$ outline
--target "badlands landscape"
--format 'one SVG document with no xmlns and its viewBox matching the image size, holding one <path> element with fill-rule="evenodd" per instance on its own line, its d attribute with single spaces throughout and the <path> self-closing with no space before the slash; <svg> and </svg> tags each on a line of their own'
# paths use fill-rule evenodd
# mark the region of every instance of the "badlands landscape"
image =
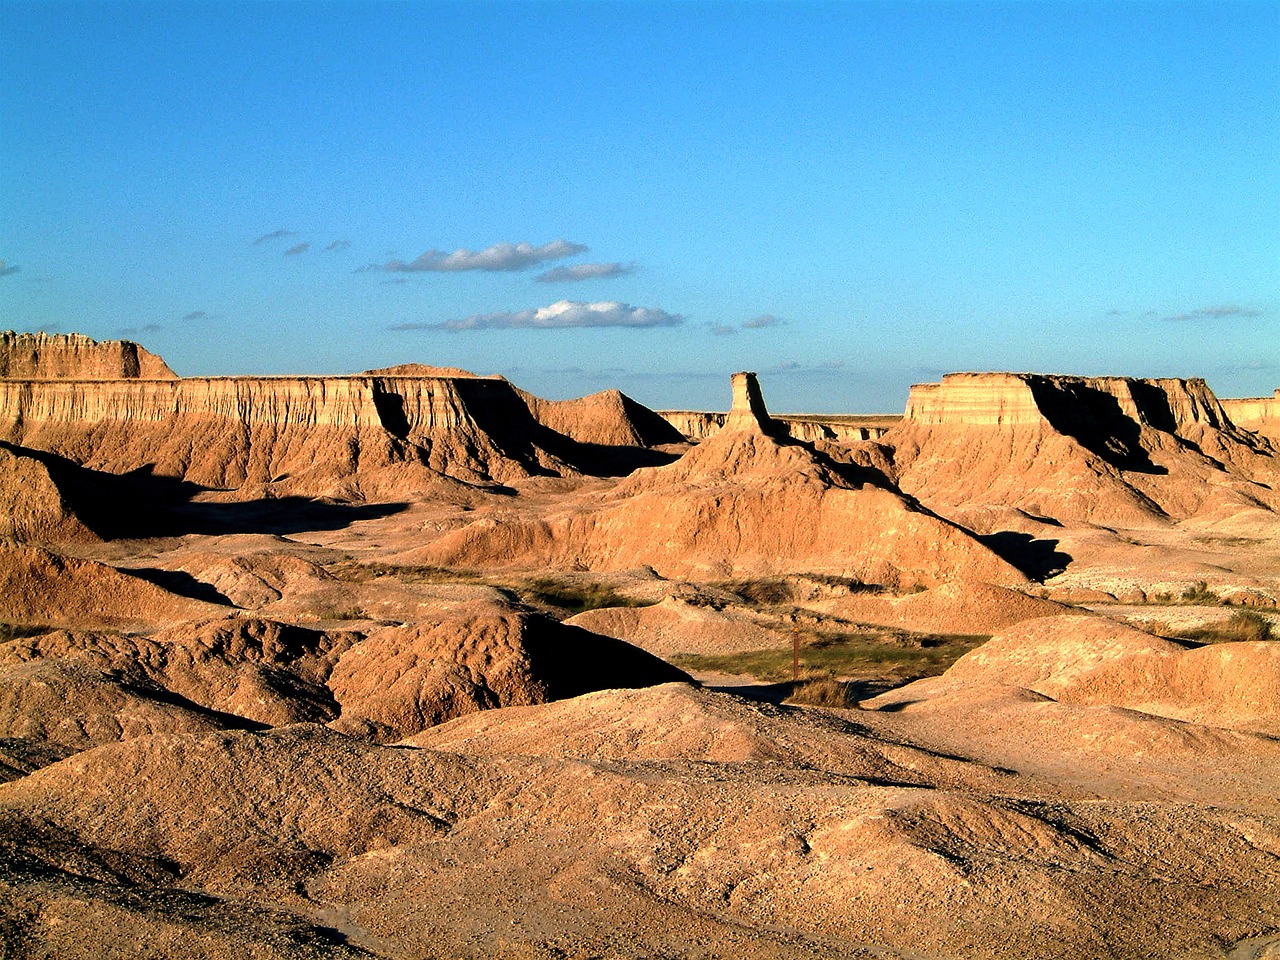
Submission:
<svg viewBox="0 0 1280 960">
<path fill-rule="evenodd" d="M 1280 397 L 1219 400 L 1202 380 L 959 372 L 913 388 L 902 416 L 771 416 L 755 375 L 726 371 L 725 412 L 651 411 L 615 390 L 563 402 L 537 398 L 502 378 L 414 364 L 343 376 L 181 377 L 139 344 L 69 335 L 0 333 L 0 957 L 270 958 L 1280 958 Z"/>
</svg>

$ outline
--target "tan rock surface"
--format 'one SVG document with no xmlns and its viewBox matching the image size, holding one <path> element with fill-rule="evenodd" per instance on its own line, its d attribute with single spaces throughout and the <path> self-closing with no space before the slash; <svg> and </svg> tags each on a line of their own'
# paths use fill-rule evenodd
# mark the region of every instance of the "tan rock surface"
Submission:
<svg viewBox="0 0 1280 960">
<path fill-rule="evenodd" d="M 582 443 L 612 446 L 653 446 L 683 443 L 684 437 L 660 416 L 617 390 L 607 390 L 581 398 L 558 401 L 545 400 L 523 391 L 518 391 L 529 407 L 535 419 L 548 428 Z"/>
<path fill-rule="evenodd" d="M 59 555 L 40 548 L 0 544 L 0 622 L 73 627 L 121 627 L 156 624 L 225 615 L 227 608 L 177 595 L 141 578 L 123 573 L 108 565 Z"/>
<path fill-rule="evenodd" d="M 695 602 L 675 597 L 668 597 L 656 604 L 642 607 L 613 607 L 590 610 L 568 619 L 566 623 L 626 641 L 663 657 L 676 653 L 723 653 L 763 649 L 778 645 L 779 635 L 764 618 L 752 615 L 745 610 L 712 606 L 704 602 Z"/>
<path fill-rule="evenodd" d="M 919 681 L 868 702 L 873 707 L 905 702 L 968 686 L 998 685 L 1024 688 L 1064 703 L 1101 704 L 1137 710 L 1154 715 L 1274 735 L 1280 734 L 1280 644 L 1272 642 L 1233 642 L 1189 648 L 1103 618 L 1087 617 L 1059 617 L 1019 623 L 961 658 L 942 677 Z"/>
<path fill-rule="evenodd" d="M 1280 389 L 1272 397 L 1266 397 L 1231 399 L 1222 398 L 1221 403 L 1233 422 L 1245 429 L 1254 431 L 1270 439 L 1273 443 L 1280 442 Z"/>
<path fill-rule="evenodd" d="M 17 823 L 39 823 L 74 838 L 80 849 L 115 851 L 142 864 L 170 864 L 180 881 L 222 899 L 275 897 L 303 916 L 340 918 L 347 935 L 385 955 L 501 956 L 600 953 L 730 956 L 1006 956 L 1011 943 L 1026 957 L 1149 957 L 1153 943 L 1171 955 L 1203 955 L 1254 935 L 1280 919 L 1280 871 L 1270 850 L 1280 838 L 1275 817 L 1260 810 L 1218 811 L 1175 803 L 1083 799 L 1068 792 L 1022 794 L 1011 775 L 895 746 L 842 721 L 798 720 L 733 699 L 661 689 L 586 698 L 577 718 L 603 720 L 601 735 L 573 740 L 575 702 L 515 710 L 516 726 L 489 725 L 503 742 L 490 757 L 483 729 L 455 744 L 478 754 L 371 745 L 306 726 L 260 734 L 161 735 L 100 747 L 0 787 L 0 808 Z M 571 737 L 565 752 L 589 752 L 602 759 L 527 755 L 555 747 L 536 721 L 542 710 Z M 673 759 L 630 757 L 626 744 L 674 729 Z M 110 781 L 123 775 L 141 788 L 121 793 Z M 46 860 L 61 860 L 50 844 L 32 844 Z"/>
<path fill-rule="evenodd" d="M 120 474 L 148 464 L 155 474 L 216 488 L 259 488 L 269 484 L 286 493 L 361 495 L 361 473 L 396 466 L 401 491 L 430 485 L 435 473 L 469 482 L 510 481 L 565 466 L 530 439 L 533 418 L 508 383 L 494 379 L 369 377 L 188 378 L 171 381 L 0 383 L 0 438 L 57 454 L 94 469 Z M 385 493 L 386 478 L 380 477 L 374 494 Z"/>
<path fill-rule="evenodd" d="M 157 733 L 184 732 L 206 732 L 230 726 L 244 726 L 233 718 L 221 717 L 170 694 L 163 687 L 140 679 L 135 670 L 132 677 L 94 668 L 91 664 L 70 659 L 38 659 L 5 663 L 0 669 L 0 735 L 24 740 L 48 750 L 60 747 L 78 751 L 101 744 Z"/>
<path fill-rule="evenodd" d="M 534 615 L 491 604 L 464 603 L 445 613 L 407 626 L 382 629 L 339 657 L 328 682 L 343 710 L 334 728 L 384 741 L 401 739 L 436 724 L 474 711 L 506 706 L 542 703 L 603 688 L 642 686 L 688 678 L 682 672 L 630 645 Z"/>
<path fill-rule="evenodd" d="M 893 476 L 902 489 L 941 511 L 987 532 L 1013 512 L 1062 523 L 1094 523 L 1115 526 L 1151 526 L 1225 508 L 1276 507 L 1280 502 L 1271 488 L 1279 469 L 1276 452 L 1264 439 L 1235 427 L 1203 381 L 1065 377 L 1028 374 L 950 374 L 940 383 L 913 386 L 903 423 L 879 441 L 892 451 Z"/>
<path fill-rule="evenodd" d="M 1202 383 L 1009 375 L 948 379 L 880 444 L 809 432 L 810 444 L 776 433 L 752 379 L 742 378 L 733 423 L 672 462 L 621 393 L 544 404 L 495 379 L 418 366 L 349 377 L 0 382 L 0 436 L 34 445 L 0 462 L 0 497 L 28 532 L 78 521 L 104 537 L 0 549 L 0 781 L 0 953 L 17 957 L 660 957 L 1235 958 L 1280 950 L 1280 670 L 1274 641 L 1190 647 L 1117 625 L 1109 615 L 1194 627 L 1224 622 L 1232 609 L 1179 603 L 1184 588 L 1208 604 L 1206 585 L 1259 606 L 1280 596 L 1280 530 L 1266 441 L 1233 426 Z M 941 677 L 905 686 L 856 711 L 773 705 L 672 682 L 666 665 L 580 624 L 664 650 L 742 651 L 799 622 L 814 632 L 950 632 L 997 633 Z M 566 625 L 546 618 L 604 601 L 661 603 L 590 611 Z M 1095 605 L 1092 617 L 1029 594 L 1042 592 Z M 932 587 L 915 592 L 869 589 L 855 580 Z M 756 697 L 789 692 L 734 679 Z M 1030 587 L 1008 557 L 1047 582 Z"/>
<path fill-rule="evenodd" d="M 608 495 L 571 513 L 540 520 L 482 521 L 446 535 L 414 555 L 424 563 L 481 567 L 518 564 L 612 570 L 648 565 L 665 577 L 710 578 L 801 571 L 857 577 L 870 583 L 908 584 L 964 577 L 1008 584 L 1025 582 L 1024 575 L 962 529 L 919 507 L 898 493 L 876 472 L 843 467 L 802 445 L 769 436 L 749 404 L 732 423 L 669 466 L 639 471 L 618 484 Z"/>
<path fill-rule="evenodd" d="M 223 377 L 139 379 L 121 375 L 58 380 L 28 376 L 35 368 L 13 361 L 10 379 L 0 378 L 0 439 L 59 455 L 81 466 L 118 474 L 140 469 L 210 488 L 240 490 L 244 496 L 296 494 L 382 501 L 438 489 L 445 478 L 470 484 L 508 483 L 541 475 L 576 475 L 582 471 L 626 472 L 631 466 L 597 447 L 677 442 L 683 440 L 657 415 L 614 390 L 575 401 L 546 402 L 517 390 L 500 377 L 477 377 L 464 371 L 413 364 L 347 377 Z"/>
<path fill-rule="evenodd" d="M 23 380 L 69 379 L 74 380 L 171 379 L 177 377 L 163 360 L 132 341 L 111 341 L 97 342 L 86 336 L 78 334 L 17 333 L 12 331 L 0 331 L 0 379 Z"/>
<path fill-rule="evenodd" d="M 62 541 L 90 541 L 98 539 L 76 515 L 69 501 L 50 474 L 47 466 L 25 449 L 0 442 L 0 537 L 27 543 L 38 543 Z"/>
<path fill-rule="evenodd" d="M 899 596 L 858 593 L 810 602 L 815 609 L 853 620 L 923 632 L 971 634 L 989 634 L 1025 620 L 1077 613 L 1075 608 L 999 586 L 969 581 L 955 581 L 937 586 L 922 592 Z"/>
</svg>

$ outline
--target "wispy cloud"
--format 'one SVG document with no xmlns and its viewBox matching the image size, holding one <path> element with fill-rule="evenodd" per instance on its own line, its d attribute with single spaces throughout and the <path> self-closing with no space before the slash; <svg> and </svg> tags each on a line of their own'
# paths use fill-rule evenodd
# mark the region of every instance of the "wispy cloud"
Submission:
<svg viewBox="0 0 1280 960">
<path fill-rule="evenodd" d="M 325 248 L 325 252 L 334 252 L 346 250 L 352 245 L 350 240 L 343 239 L 341 240 L 336 240 L 328 244 Z"/>
<path fill-rule="evenodd" d="M 831 373 L 842 369 L 845 365 L 845 361 L 841 359 L 837 359 L 816 363 L 803 363 L 796 361 L 782 361 L 770 367 L 760 370 L 761 375 L 794 375 L 798 374 L 809 375 L 824 373 Z"/>
<path fill-rule="evenodd" d="M 262 235 L 253 241 L 253 245 L 257 246 L 271 241 L 295 235 L 292 231 L 281 229 Z"/>
<path fill-rule="evenodd" d="M 550 283 L 557 282 L 571 282 L 619 276 L 634 272 L 635 264 L 614 263 L 585 263 L 558 267 L 538 275 L 534 279 L 538 282 Z"/>
<path fill-rule="evenodd" d="M 373 268 L 394 272 L 516 271 L 528 268 L 543 262 L 562 258 L 585 252 L 588 248 L 584 245 L 569 242 L 561 239 L 539 246 L 528 243 L 500 243 L 479 251 L 461 249 L 448 253 L 432 249 L 410 262 L 395 260 Z"/>
<path fill-rule="evenodd" d="M 20 271 L 20 265 L 8 265 L 4 260 L 0 260 L 0 276 L 8 276 Z"/>
<path fill-rule="evenodd" d="M 295 256 L 303 254 L 309 250 L 311 246 L 311 242 L 301 242 L 291 247 L 284 252 L 284 256 Z"/>
<path fill-rule="evenodd" d="M 154 333 L 162 331 L 164 328 L 162 324 L 153 322 L 137 327 L 130 327 L 119 330 L 118 333 L 123 336 L 136 335 L 140 333 Z"/>
<path fill-rule="evenodd" d="M 684 321 L 683 316 L 654 308 L 644 308 L 613 301 L 589 303 L 562 300 L 548 306 L 517 312 L 503 312 L 473 316 L 439 323 L 407 323 L 395 325 L 388 329 L 399 331 L 427 329 L 457 331 L 466 331 L 500 329 L 559 329 L 605 327 L 644 328 L 681 325 Z"/>
<path fill-rule="evenodd" d="M 1185 313 L 1163 317 L 1164 321 L 1177 322 L 1199 320 L 1208 320 L 1242 318 L 1255 318 L 1263 315 L 1260 310 L 1233 305 L 1221 305 L 1203 308 Z"/>
<path fill-rule="evenodd" d="M 181 319 L 186 322 L 201 320 L 207 317 L 207 313 L 202 310 L 195 310 L 184 315 Z"/>
<path fill-rule="evenodd" d="M 724 336 L 735 335 L 740 329 L 747 330 L 754 330 L 785 325 L 786 322 L 771 314 L 762 314 L 735 326 L 729 323 L 713 322 L 706 325 L 707 329 L 715 336 Z"/>
</svg>

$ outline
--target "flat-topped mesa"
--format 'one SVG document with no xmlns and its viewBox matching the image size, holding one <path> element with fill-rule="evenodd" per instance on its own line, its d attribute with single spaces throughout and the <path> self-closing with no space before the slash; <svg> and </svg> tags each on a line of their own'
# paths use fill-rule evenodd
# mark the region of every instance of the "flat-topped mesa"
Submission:
<svg viewBox="0 0 1280 960">
<path fill-rule="evenodd" d="M 949 374 L 939 383 L 912 386 L 903 422 L 880 441 L 892 450 L 893 478 L 902 489 L 932 508 L 975 529 L 989 529 L 1012 509 L 1025 516 L 1108 525 L 1147 526 L 1225 511 L 1276 509 L 1280 459 L 1273 444 L 1260 434 L 1237 427 L 1203 379 L 1058 376 L 1026 373 Z"/>
<path fill-rule="evenodd" d="M 176 379 L 176 375 L 161 358 L 132 341 L 116 340 L 99 342 L 80 334 L 19 333 L 3 330 L 0 334 L 0 379 L 21 380 L 73 379 L 77 380 Z"/>
<path fill-rule="evenodd" d="M 732 396 L 732 405 L 724 425 L 724 431 L 746 430 L 771 435 L 779 432 L 777 426 L 769 416 L 755 372 L 737 372 L 731 376 Z"/>
<path fill-rule="evenodd" d="M 1275 441 L 1280 440 L 1280 389 L 1277 389 L 1272 397 L 1235 398 L 1235 399 L 1222 398 L 1220 402 L 1234 423 L 1244 429 L 1254 431 Z"/>
<path fill-rule="evenodd" d="M 1049 424 L 1070 434 L 1083 427 L 1101 427 L 1106 419 L 1118 416 L 1173 434 L 1195 425 L 1230 430 L 1234 424 L 1203 379 L 1103 377 L 1083 377 L 1021 373 L 957 373 L 945 375 L 941 382 L 911 386 L 904 422 L 925 425 L 1014 426 Z"/>
</svg>

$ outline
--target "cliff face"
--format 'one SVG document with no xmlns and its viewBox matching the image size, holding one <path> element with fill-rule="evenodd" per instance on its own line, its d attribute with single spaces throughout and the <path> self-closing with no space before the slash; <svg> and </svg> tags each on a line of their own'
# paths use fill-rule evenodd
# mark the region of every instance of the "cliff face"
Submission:
<svg viewBox="0 0 1280 960">
<path fill-rule="evenodd" d="M 102 380 L 129 379 L 172 379 L 177 377 L 161 358 L 149 352 L 136 343 L 122 340 L 98 342 L 79 334 L 17 333 L 3 330 L 0 334 L 0 379 L 37 380 L 68 378 Z"/>
<path fill-rule="evenodd" d="M 1224 398 L 1220 402 L 1232 421 L 1242 428 L 1256 432 L 1274 441 L 1280 441 L 1280 389 L 1271 397 L 1228 399 Z"/>
<path fill-rule="evenodd" d="M 119 474 L 148 465 L 157 475 L 181 478 L 207 487 L 230 488 L 274 484 L 291 493 L 339 496 L 372 492 L 360 489 L 380 468 L 412 464 L 464 482 L 506 482 L 539 473 L 573 473 L 573 469 L 537 441 L 555 444 L 506 381 L 482 379 L 369 377 L 190 378 L 177 380 L 57 381 L 0 381 L 0 440 L 54 453 L 91 468 Z"/>
<path fill-rule="evenodd" d="M 844 443 L 878 439 L 901 421 L 902 417 L 894 415 L 872 415 L 774 414 L 771 419 L 782 428 L 790 438 L 804 442 L 826 441 Z M 717 433 L 726 423 L 729 414 L 721 412 L 687 411 L 658 411 L 658 415 L 687 439 L 696 441 L 705 439 Z"/>
<path fill-rule="evenodd" d="M 992 373 L 959 373 L 946 375 L 941 383 L 912 386 L 904 418 L 907 422 L 929 425 L 1017 426 L 1049 424 L 1055 427 L 1105 432 L 1117 416 L 1175 434 L 1197 424 L 1225 430 L 1231 423 L 1221 403 L 1202 379 L 1139 379 L 1116 377 L 1087 378 L 1049 375 Z"/>
<path fill-rule="evenodd" d="M 1145 524 L 1187 518 L 1209 510 L 1280 506 L 1272 487 L 1280 472 L 1276 451 L 1265 439 L 1237 427 L 1203 380 L 1102 378 L 997 373 L 947 375 L 940 384 L 913 385 L 903 423 L 882 439 L 902 489 L 982 529 L 982 513 L 1012 508 L 1037 517 L 1108 524 Z"/>
</svg>

